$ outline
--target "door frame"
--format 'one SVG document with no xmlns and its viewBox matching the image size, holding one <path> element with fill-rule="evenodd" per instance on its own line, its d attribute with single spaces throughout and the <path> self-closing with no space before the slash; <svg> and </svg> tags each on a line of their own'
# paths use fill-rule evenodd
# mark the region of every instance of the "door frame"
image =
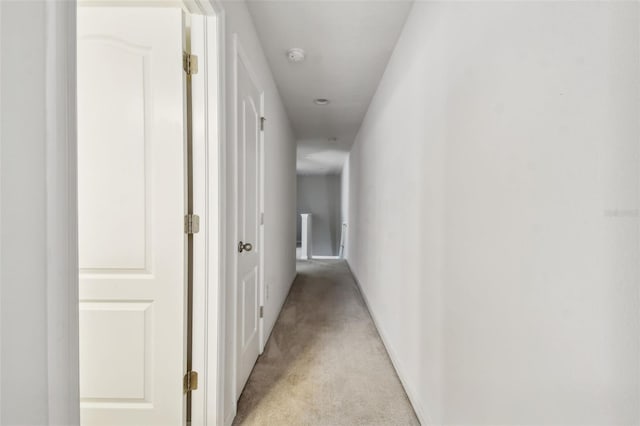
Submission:
<svg viewBox="0 0 640 426">
<path fill-rule="evenodd" d="M 263 127 L 260 132 L 259 151 L 260 158 L 259 161 L 260 166 L 259 187 L 260 194 L 259 197 L 259 206 L 260 222 L 259 235 L 261 246 L 261 250 L 259 254 L 259 300 L 260 304 L 263 308 L 263 314 L 259 321 L 259 354 L 263 354 L 266 343 L 265 335 L 264 316 L 266 312 L 266 296 L 265 267 L 265 249 L 266 245 L 265 236 L 266 234 L 265 229 L 266 225 L 265 212 L 265 187 L 266 173 L 265 169 L 266 165 L 265 156 L 266 152 L 265 147 L 265 125 L 263 122 Z M 260 98 L 261 118 L 266 117 L 265 108 L 265 91 L 260 88 Z"/>
<path fill-rule="evenodd" d="M 47 345 L 49 420 L 52 424 L 78 425 L 80 421 L 79 391 L 78 258 L 77 178 L 76 51 L 76 20 L 77 0 L 47 2 L 44 13 L 47 26 L 42 30 L 46 35 L 46 67 L 44 74 L 47 131 L 45 136 L 47 177 L 46 221 L 47 225 L 47 252 L 60 254 L 46 258 L 48 341 Z M 194 134 L 207 150 L 207 154 L 194 164 L 194 178 L 202 179 L 207 190 L 194 198 L 195 205 L 203 206 L 200 237 L 194 245 L 195 255 L 206 267 L 199 270 L 194 280 L 194 294 L 207 295 L 194 317 L 194 330 L 197 325 L 201 338 L 199 347 L 194 346 L 194 367 L 199 373 L 200 386 L 193 394 L 193 424 L 223 424 L 225 358 L 224 353 L 225 313 L 224 308 L 225 290 L 222 284 L 225 275 L 224 244 L 226 236 L 224 202 L 226 195 L 225 163 L 226 149 L 225 11 L 220 0 L 182 0 L 183 9 L 192 15 L 202 15 L 204 29 L 199 40 L 191 40 L 199 56 L 200 71 L 204 77 L 202 83 L 194 84 L 194 93 L 198 90 L 199 102 L 194 104 L 193 114 L 208 118 Z M 125 4 L 135 6 L 135 2 Z"/>
<path fill-rule="evenodd" d="M 233 224 L 233 238 L 229 247 L 234 247 L 239 240 L 237 208 L 238 202 L 238 185 L 237 174 L 239 157 L 238 152 L 238 134 L 237 130 L 238 122 L 237 112 L 238 108 L 238 62 L 242 61 L 253 83 L 260 95 L 260 117 L 265 117 L 265 111 L 264 90 L 259 83 L 250 60 L 239 39 L 238 33 L 233 33 L 233 41 L 233 124 L 233 144 L 232 151 L 234 160 L 229 163 L 233 166 L 230 174 L 233 178 L 232 208 L 234 213 L 229 215 L 227 224 Z M 228 416 L 223 425 L 231 424 L 237 412 L 237 400 L 239 396 L 237 387 L 238 365 L 238 331 L 237 322 L 238 254 L 237 250 L 232 250 L 233 255 L 232 264 L 232 269 L 227 276 L 231 278 L 228 282 L 232 283 L 232 301 L 230 305 L 233 312 L 226 319 L 231 319 L 232 341 L 232 392 L 233 404 Z M 264 153 L 264 131 L 260 129 L 258 145 L 259 165 L 260 164 L 258 189 L 259 193 L 259 215 L 263 215 L 265 210 L 264 201 L 265 164 Z M 265 253 L 264 234 L 264 220 L 261 220 L 259 231 L 259 276 L 258 281 L 260 306 L 265 307 L 264 258 Z M 264 315 L 258 319 L 258 340 L 259 354 L 262 354 L 264 347 Z"/>
<path fill-rule="evenodd" d="M 200 216 L 200 232 L 194 238 L 193 320 L 193 335 L 192 368 L 199 373 L 199 388 L 192 393 L 192 425 L 224 424 L 224 382 L 225 358 L 224 354 L 225 310 L 224 266 L 224 254 L 225 216 L 223 202 L 226 193 L 225 166 L 224 160 L 226 147 L 225 12 L 220 0 L 183 0 L 187 10 L 191 13 L 191 53 L 198 56 L 198 73 L 192 79 L 193 125 L 193 187 L 194 212 Z"/>
</svg>

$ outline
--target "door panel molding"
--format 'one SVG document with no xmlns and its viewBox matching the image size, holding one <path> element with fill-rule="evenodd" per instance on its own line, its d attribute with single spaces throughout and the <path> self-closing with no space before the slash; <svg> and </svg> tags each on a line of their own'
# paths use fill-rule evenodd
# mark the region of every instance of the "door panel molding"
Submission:
<svg viewBox="0 0 640 426">
<path fill-rule="evenodd" d="M 185 35 L 185 18 L 182 8 L 102 7 L 83 7 L 78 9 L 78 167 L 80 275 L 79 295 L 80 305 L 80 394 L 81 420 L 84 425 L 172 425 L 185 423 L 185 406 L 182 382 L 185 367 L 186 269 L 188 260 L 183 222 L 186 211 L 187 177 L 185 153 L 185 112 L 186 90 L 182 60 Z"/>
</svg>

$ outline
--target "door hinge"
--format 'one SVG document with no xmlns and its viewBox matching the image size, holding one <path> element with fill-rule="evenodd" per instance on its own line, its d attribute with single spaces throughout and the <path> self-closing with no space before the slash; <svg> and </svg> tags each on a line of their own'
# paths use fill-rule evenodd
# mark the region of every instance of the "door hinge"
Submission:
<svg viewBox="0 0 640 426">
<path fill-rule="evenodd" d="M 194 234 L 199 232 L 199 216 L 194 214 L 187 214 L 185 217 L 185 233 L 188 234 Z"/>
<path fill-rule="evenodd" d="M 183 68 L 187 75 L 192 75 L 197 74 L 198 70 L 198 56 L 184 52 L 183 57 Z"/>
<path fill-rule="evenodd" d="M 262 306 L 260 306 L 259 311 L 259 317 L 262 318 L 264 317 L 264 307 Z"/>
<path fill-rule="evenodd" d="M 260 217 L 260 224 L 263 225 L 264 225 L 264 212 L 261 212 Z"/>
<path fill-rule="evenodd" d="M 198 386 L 198 373 L 195 371 L 190 371 L 184 376 L 183 383 L 183 389 L 184 393 L 190 392 L 194 390 L 197 390 Z"/>
<path fill-rule="evenodd" d="M 266 119 L 265 117 L 261 117 L 260 120 L 260 130 L 263 131 L 264 131 Z"/>
</svg>

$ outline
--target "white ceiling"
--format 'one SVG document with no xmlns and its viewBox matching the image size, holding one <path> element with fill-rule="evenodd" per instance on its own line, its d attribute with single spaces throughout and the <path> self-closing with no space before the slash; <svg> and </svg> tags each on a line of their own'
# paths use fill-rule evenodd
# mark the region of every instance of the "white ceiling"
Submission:
<svg viewBox="0 0 640 426">
<path fill-rule="evenodd" d="M 335 173 L 340 171 L 403 26 L 411 5 L 410 1 L 359 0 L 354 1 L 298 0 L 277 1 L 269 0 L 248 0 L 248 5 L 285 106 L 298 140 L 298 173 Z M 294 47 L 305 49 L 306 59 L 301 63 L 289 63 L 286 54 L 287 50 Z M 320 106 L 313 104 L 314 98 L 328 98 L 330 105 Z"/>
</svg>

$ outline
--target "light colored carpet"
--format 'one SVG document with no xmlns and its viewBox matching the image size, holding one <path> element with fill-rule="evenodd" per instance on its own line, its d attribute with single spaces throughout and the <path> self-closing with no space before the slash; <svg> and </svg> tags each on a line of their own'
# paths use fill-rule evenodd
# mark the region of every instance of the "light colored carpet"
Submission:
<svg viewBox="0 0 640 426">
<path fill-rule="evenodd" d="M 263 354 L 259 359 L 239 400 L 235 425 L 324 425 L 328 426 L 347 425 L 415 425 L 419 424 L 346 263 L 340 260 L 298 261 L 298 274 Z"/>
</svg>

